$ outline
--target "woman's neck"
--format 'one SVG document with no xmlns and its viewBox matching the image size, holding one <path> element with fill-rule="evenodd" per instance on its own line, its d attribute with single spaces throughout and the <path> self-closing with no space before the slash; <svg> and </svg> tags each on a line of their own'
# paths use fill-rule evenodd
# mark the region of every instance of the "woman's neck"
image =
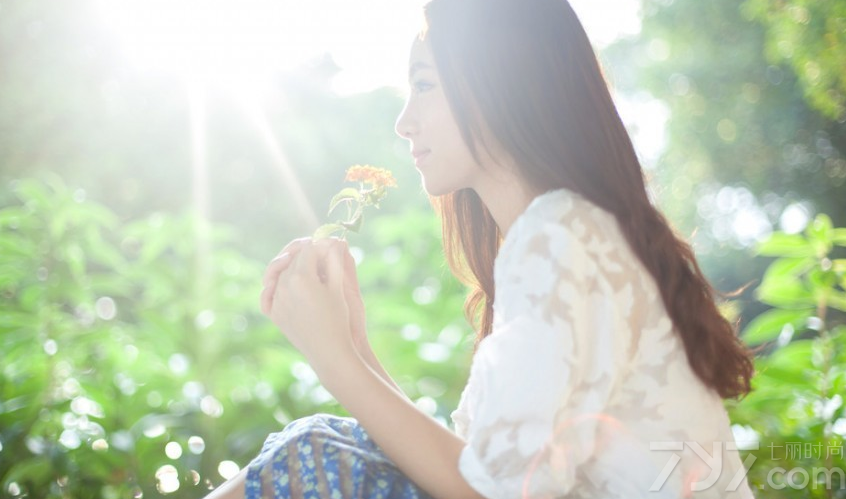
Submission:
<svg viewBox="0 0 846 499">
<path fill-rule="evenodd" d="M 491 214 L 501 233 L 504 238 L 508 231 L 516 220 L 526 209 L 538 193 L 529 188 L 526 182 L 513 175 L 501 175 L 496 178 L 487 177 L 487 181 L 474 187 L 474 189 Z"/>
</svg>

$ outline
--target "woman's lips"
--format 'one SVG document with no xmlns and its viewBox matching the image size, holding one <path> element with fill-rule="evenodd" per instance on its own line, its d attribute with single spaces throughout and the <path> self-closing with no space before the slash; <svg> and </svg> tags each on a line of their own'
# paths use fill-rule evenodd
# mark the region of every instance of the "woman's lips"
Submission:
<svg viewBox="0 0 846 499">
<path fill-rule="evenodd" d="M 427 150 L 416 150 L 412 151 L 412 155 L 414 159 L 415 165 L 419 165 L 430 153 L 430 150 L 426 149 Z"/>
</svg>

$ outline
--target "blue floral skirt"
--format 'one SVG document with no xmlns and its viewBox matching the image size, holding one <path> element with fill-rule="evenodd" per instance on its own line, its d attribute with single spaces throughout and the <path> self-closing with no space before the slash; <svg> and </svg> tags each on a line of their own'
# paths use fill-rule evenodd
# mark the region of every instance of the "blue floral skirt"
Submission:
<svg viewBox="0 0 846 499">
<path fill-rule="evenodd" d="M 355 419 L 324 414 L 317 414 L 290 422 L 281 432 L 269 434 L 260 453 L 249 465 L 246 480 L 245 499 L 432 499 L 401 472 L 369 437 Z"/>
</svg>

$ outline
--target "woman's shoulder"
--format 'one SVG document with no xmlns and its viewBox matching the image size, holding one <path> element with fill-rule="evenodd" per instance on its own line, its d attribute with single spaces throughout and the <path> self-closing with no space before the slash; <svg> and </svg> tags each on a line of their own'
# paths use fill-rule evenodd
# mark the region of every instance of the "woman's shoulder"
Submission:
<svg viewBox="0 0 846 499">
<path fill-rule="evenodd" d="M 634 321 L 633 328 L 643 327 L 646 316 L 640 313 L 631 317 L 633 309 L 655 312 L 649 316 L 650 323 L 655 323 L 666 314 L 655 281 L 631 249 L 615 216 L 573 191 L 561 189 L 544 193 L 535 199 L 513 225 L 501 247 L 495 263 L 494 276 L 496 284 L 522 283 L 518 290 L 548 288 L 563 278 L 572 286 L 601 291 L 606 297 L 614 300 L 623 315 Z"/>
<path fill-rule="evenodd" d="M 550 241 L 553 237 L 561 243 L 562 239 L 569 246 L 579 246 L 589 253 L 605 259 L 609 253 L 626 254 L 627 244 L 615 216 L 574 191 L 562 188 L 548 191 L 535 197 L 521 215 L 517 218 L 508 232 L 499 250 L 503 260 L 508 259 L 508 254 L 536 246 L 532 239 Z"/>
</svg>

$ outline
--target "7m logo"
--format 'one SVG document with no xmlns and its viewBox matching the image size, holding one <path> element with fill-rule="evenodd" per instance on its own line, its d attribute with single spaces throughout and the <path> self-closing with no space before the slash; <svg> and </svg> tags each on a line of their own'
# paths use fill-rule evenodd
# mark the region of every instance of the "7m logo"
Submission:
<svg viewBox="0 0 846 499">
<path fill-rule="evenodd" d="M 686 446 L 702 459 L 706 467 L 698 476 L 700 477 L 707 472 L 707 476 L 697 481 L 690 482 L 686 488 L 694 492 L 706 490 L 714 485 L 718 480 L 723 470 L 723 461 L 722 442 L 714 442 L 710 454 L 699 442 L 650 442 L 650 451 L 684 451 Z M 651 486 L 649 491 L 660 491 L 675 468 L 682 459 L 677 453 L 673 452 L 669 460 Z M 731 481 L 726 487 L 726 492 L 736 491 L 745 478 L 749 468 L 757 458 L 750 453 L 746 458 L 741 468 L 737 470 Z M 735 442 L 724 442 L 725 450 L 734 451 L 738 449 Z M 753 450 L 759 446 L 754 443 Z"/>
</svg>

